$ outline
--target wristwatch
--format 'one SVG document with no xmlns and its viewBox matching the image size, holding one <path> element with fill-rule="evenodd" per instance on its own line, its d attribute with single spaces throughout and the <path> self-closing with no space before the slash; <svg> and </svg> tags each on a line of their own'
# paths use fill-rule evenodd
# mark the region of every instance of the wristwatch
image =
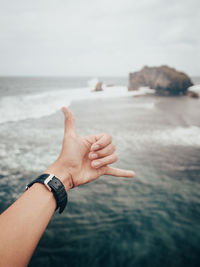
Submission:
<svg viewBox="0 0 200 267">
<path fill-rule="evenodd" d="M 63 184 L 54 174 L 43 174 L 31 182 L 26 186 L 26 190 L 30 188 L 34 183 L 39 183 L 44 184 L 47 188 L 48 190 L 52 192 L 55 198 L 57 204 L 56 211 L 59 207 L 59 213 L 62 213 L 66 206 L 68 200 L 67 193 Z"/>
</svg>

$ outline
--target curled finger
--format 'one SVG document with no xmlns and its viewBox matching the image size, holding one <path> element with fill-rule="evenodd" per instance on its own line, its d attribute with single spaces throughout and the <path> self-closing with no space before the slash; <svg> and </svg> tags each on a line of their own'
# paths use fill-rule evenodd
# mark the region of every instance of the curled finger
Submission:
<svg viewBox="0 0 200 267">
<path fill-rule="evenodd" d="M 96 151 L 105 147 L 111 143 L 112 141 L 112 137 L 111 135 L 106 133 L 107 134 L 101 134 L 98 139 L 91 147 L 91 151 Z"/>
<path fill-rule="evenodd" d="M 110 144 L 102 149 L 95 151 L 90 152 L 89 155 L 89 159 L 93 160 L 98 158 L 102 158 L 110 155 L 114 153 L 116 148 L 115 149 L 115 145 L 111 143 L 112 144 Z"/>
<path fill-rule="evenodd" d="M 117 153 L 114 153 L 110 155 L 103 158 L 102 158 L 95 160 L 92 161 L 91 164 L 92 167 L 97 168 L 111 164 L 117 161 L 118 160 L 118 156 Z"/>
</svg>

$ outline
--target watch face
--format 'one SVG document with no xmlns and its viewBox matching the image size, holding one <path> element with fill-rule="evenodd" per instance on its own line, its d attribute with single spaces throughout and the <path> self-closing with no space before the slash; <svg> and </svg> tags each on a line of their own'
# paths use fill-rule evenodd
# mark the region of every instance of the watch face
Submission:
<svg viewBox="0 0 200 267">
<path fill-rule="evenodd" d="M 49 185 L 54 187 L 55 189 L 59 189 L 60 185 L 61 187 L 61 182 L 57 179 L 54 177 L 49 183 Z"/>
</svg>

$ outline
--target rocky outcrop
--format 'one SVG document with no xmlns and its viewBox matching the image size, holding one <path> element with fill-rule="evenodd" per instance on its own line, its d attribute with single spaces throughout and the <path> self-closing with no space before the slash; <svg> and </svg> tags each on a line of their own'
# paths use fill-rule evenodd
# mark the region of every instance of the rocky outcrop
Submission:
<svg viewBox="0 0 200 267">
<path fill-rule="evenodd" d="M 103 91 L 102 84 L 103 84 L 100 80 L 96 85 L 94 91 Z"/>
<path fill-rule="evenodd" d="M 150 67 L 146 66 L 140 71 L 132 73 L 129 74 L 129 90 L 136 90 L 142 87 L 148 86 L 149 87 L 156 90 L 157 95 L 185 95 L 187 92 L 188 87 L 192 86 L 193 85 L 190 79 L 185 73 L 181 72 L 178 71 L 173 68 L 163 65 L 164 66 L 156 67 Z"/>
</svg>

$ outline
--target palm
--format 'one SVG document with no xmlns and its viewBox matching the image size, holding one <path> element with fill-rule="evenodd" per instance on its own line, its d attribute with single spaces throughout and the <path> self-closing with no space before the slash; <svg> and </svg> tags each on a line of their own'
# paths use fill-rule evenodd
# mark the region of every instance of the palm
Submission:
<svg viewBox="0 0 200 267">
<path fill-rule="evenodd" d="M 63 145 L 63 149 L 61 154 L 65 159 L 66 165 L 70 164 L 73 168 L 73 178 L 74 186 L 79 186 L 77 185 L 83 184 L 96 179 L 105 172 L 106 168 L 107 167 L 95 169 L 91 165 L 91 161 L 88 156 L 91 146 L 96 140 L 96 136 L 94 135 L 83 137 L 78 136 L 78 134 L 76 134 L 72 136 L 70 135 L 66 135 L 64 139 Z"/>
<path fill-rule="evenodd" d="M 88 152 L 85 156 L 82 161 L 82 166 L 73 178 L 75 185 L 84 184 L 88 182 L 96 179 L 101 175 L 102 175 L 100 171 L 102 169 L 94 169 L 91 165 L 91 160 L 88 159 L 88 155 L 89 151 Z"/>
</svg>

